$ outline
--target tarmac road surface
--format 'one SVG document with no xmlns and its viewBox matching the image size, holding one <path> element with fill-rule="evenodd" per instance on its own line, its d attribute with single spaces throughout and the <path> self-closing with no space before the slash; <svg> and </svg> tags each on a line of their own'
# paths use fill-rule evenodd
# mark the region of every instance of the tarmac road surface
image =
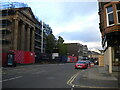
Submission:
<svg viewBox="0 0 120 90">
<path fill-rule="evenodd" d="M 84 87 L 73 87 L 75 86 L 71 83 L 78 82 L 82 82 L 80 81 L 74 81 L 76 80 L 80 80 L 79 78 L 80 74 L 84 74 L 85 71 L 90 69 L 75 69 L 74 67 L 75 63 L 63 63 L 61 64 L 46 64 L 30 65 L 18 66 L 14 68 L 15 67 L 11 68 L 12 67 L 3 68 L 2 73 L 2 81 L 0 81 L 1 84 L 2 82 L 2 86 L 3 90 L 7 90 L 4 88 L 8 88 L 8 90 L 15 88 L 16 89 L 13 90 L 17 90 L 16 88 L 23 89 L 23 88 L 25 89 L 29 88 L 28 90 L 30 90 L 30 88 L 36 88 L 40 88 L 40 90 L 43 88 L 54 90 L 54 89 L 59 90 L 59 89 L 64 90 L 85 90 L 87 89 Z M 106 89 L 108 88 L 102 89 L 96 89 L 88 88 L 87 90 L 114 90 L 112 89 Z M 80 79 L 83 80 L 85 79 Z M 89 81 L 88 84 L 89 86 Z"/>
</svg>

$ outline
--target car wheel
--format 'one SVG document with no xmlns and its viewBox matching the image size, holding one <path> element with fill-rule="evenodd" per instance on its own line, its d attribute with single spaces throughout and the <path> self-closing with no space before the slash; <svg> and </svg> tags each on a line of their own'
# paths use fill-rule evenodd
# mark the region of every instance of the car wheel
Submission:
<svg viewBox="0 0 120 90">
<path fill-rule="evenodd" d="M 77 67 L 74 68 L 77 69 Z"/>
</svg>

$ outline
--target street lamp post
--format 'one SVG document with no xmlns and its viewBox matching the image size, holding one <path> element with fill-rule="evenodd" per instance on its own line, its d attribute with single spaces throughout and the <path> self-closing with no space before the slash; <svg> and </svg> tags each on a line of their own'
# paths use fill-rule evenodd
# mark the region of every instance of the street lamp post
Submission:
<svg viewBox="0 0 120 90">
<path fill-rule="evenodd" d="M 41 53 L 43 53 L 43 19 L 42 21 L 42 29 L 41 40 Z"/>
</svg>

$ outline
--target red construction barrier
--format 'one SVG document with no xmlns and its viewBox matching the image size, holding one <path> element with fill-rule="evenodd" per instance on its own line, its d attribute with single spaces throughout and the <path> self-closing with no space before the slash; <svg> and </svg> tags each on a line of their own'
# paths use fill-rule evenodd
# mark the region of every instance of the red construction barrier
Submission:
<svg viewBox="0 0 120 90">
<path fill-rule="evenodd" d="M 15 62 L 17 63 L 24 64 L 28 64 L 35 63 L 35 54 L 36 53 L 27 51 L 17 50 L 11 50 L 9 51 L 14 51 L 15 57 Z"/>
<path fill-rule="evenodd" d="M 77 57 L 69 56 L 68 57 L 67 63 L 68 62 L 77 62 Z"/>
<path fill-rule="evenodd" d="M 2 66 L 6 66 L 7 64 L 7 53 L 2 53 Z"/>
<path fill-rule="evenodd" d="M 24 54 L 24 64 L 35 63 L 35 53 L 33 52 L 27 52 L 27 50 Z"/>
</svg>

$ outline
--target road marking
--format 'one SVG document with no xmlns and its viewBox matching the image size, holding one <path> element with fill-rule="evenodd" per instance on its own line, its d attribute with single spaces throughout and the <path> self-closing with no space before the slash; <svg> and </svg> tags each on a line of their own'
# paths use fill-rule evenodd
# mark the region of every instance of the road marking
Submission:
<svg viewBox="0 0 120 90">
<path fill-rule="evenodd" d="M 19 77 L 15 77 L 13 78 L 7 79 L 0 81 L 0 82 L 4 82 L 7 81 L 12 80 L 23 77 L 24 76 L 17 76 Z"/>
<path fill-rule="evenodd" d="M 89 88 L 99 88 L 112 89 L 118 89 L 119 90 L 120 88 L 118 87 L 99 87 L 89 86 L 81 85 L 73 84 L 73 82 L 80 72 L 85 71 L 86 70 L 81 70 L 83 71 L 80 71 L 73 75 L 67 82 L 67 84 L 73 87 L 73 86 L 76 87 Z"/>
<path fill-rule="evenodd" d="M 118 87 L 98 87 L 90 86 L 80 85 L 72 84 L 76 86 L 76 87 L 89 88 L 99 88 L 104 89 L 102 88 L 109 89 L 114 89 L 112 90 L 117 89 L 119 90 L 120 88 Z"/>
<path fill-rule="evenodd" d="M 79 73 L 83 71 L 80 71 L 78 72 L 71 77 L 67 82 L 68 85 L 73 86 L 73 84 L 72 83 Z"/>
</svg>

